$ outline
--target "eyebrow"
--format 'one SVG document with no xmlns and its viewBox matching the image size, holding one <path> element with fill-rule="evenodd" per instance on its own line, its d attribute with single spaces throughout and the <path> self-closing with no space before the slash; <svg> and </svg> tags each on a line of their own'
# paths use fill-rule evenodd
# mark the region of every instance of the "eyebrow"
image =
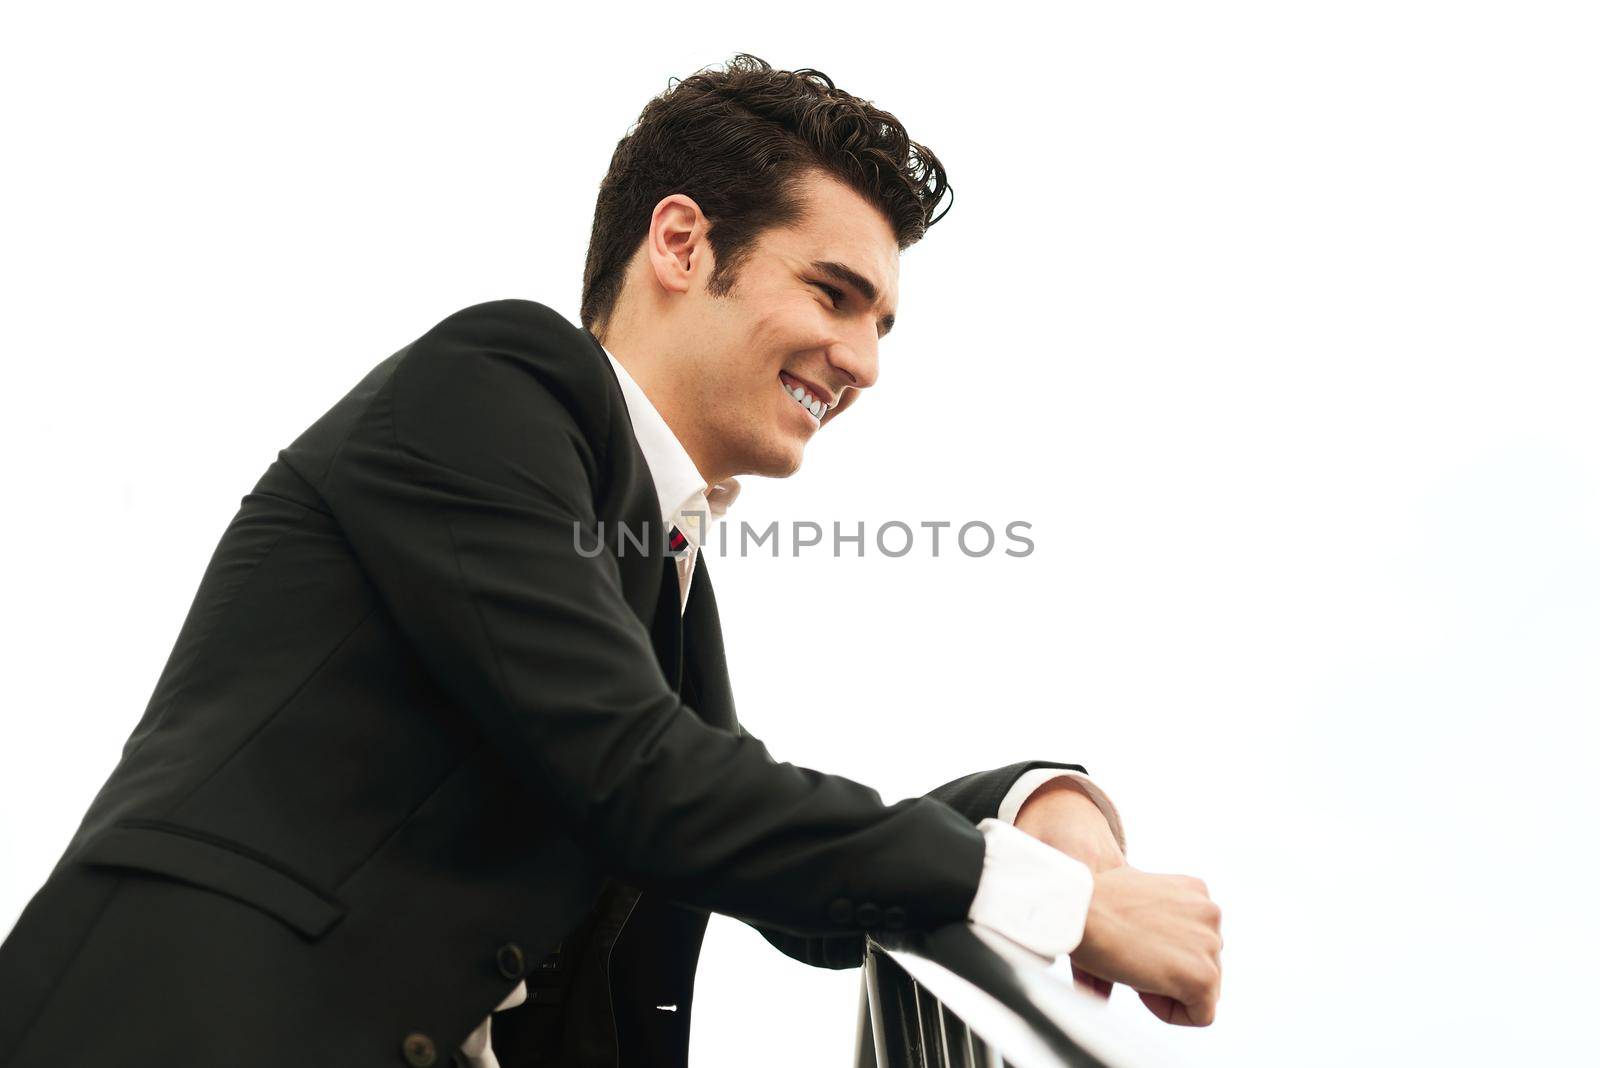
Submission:
<svg viewBox="0 0 1600 1068">
<path fill-rule="evenodd" d="M 852 268 L 838 261 L 813 261 L 811 265 L 812 269 L 828 275 L 833 279 L 856 289 L 870 306 L 878 300 L 879 292 L 875 284 Z M 887 314 L 879 318 L 880 338 L 887 336 L 894 326 L 896 319 L 895 314 Z"/>
</svg>

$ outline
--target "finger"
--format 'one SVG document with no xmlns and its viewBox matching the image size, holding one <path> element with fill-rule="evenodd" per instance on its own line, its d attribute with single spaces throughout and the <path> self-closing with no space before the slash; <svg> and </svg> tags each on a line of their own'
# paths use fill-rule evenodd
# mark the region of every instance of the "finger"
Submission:
<svg viewBox="0 0 1600 1068">
<path fill-rule="evenodd" d="M 1207 1026 L 1210 1022 L 1209 1018 L 1201 1021 L 1188 1005 L 1164 995 L 1139 992 L 1139 997 L 1149 1010 L 1164 1022 L 1177 1026 Z"/>
<path fill-rule="evenodd" d="M 1079 988 L 1092 995 L 1104 999 L 1109 999 L 1112 984 L 1108 981 L 1083 970 L 1074 963 L 1072 967 L 1072 972 L 1075 982 Z"/>
<path fill-rule="evenodd" d="M 1138 994 L 1139 998 L 1149 1011 L 1164 1022 L 1170 1023 L 1174 1008 L 1174 1000 L 1166 996 L 1139 991 Z"/>
<path fill-rule="evenodd" d="M 1186 1014 L 1181 1003 L 1168 996 L 1140 991 L 1139 998 L 1151 1012 L 1164 1022 L 1170 1024 L 1180 1024 L 1186 1021 Z"/>
</svg>

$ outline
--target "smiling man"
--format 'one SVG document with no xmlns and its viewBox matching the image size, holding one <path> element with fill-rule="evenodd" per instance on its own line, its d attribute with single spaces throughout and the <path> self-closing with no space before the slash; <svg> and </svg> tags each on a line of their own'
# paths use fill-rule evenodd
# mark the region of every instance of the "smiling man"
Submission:
<svg viewBox="0 0 1600 1068">
<path fill-rule="evenodd" d="M 746 253 L 737 276 L 718 277 L 707 214 L 694 198 L 679 192 L 666 196 L 645 216 L 650 227 L 626 269 L 623 298 L 596 332 L 627 368 L 711 483 L 745 472 L 783 478 L 799 468 L 807 441 L 877 380 L 879 342 L 893 326 L 898 295 L 898 237 L 880 211 L 842 181 L 817 168 L 799 174 L 789 190 L 798 220 L 764 232 Z"/>
<path fill-rule="evenodd" d="M 363 1065 L 684 1064 L 697 955 L 709 911 L 742 918 L 784 952 L 824 968 L 859 964 L 866 931 L 922 930 L 970 919 L 1045 956 L 1070 952 L 1080 980 L 1101 992 L 1125 981 L 1166 1021 L 1208 1024 L 1218 995 L 1219 915 L 1198 880 L 1127 867 L 1117 811 L 1079 765 L 1040 759 L 980 772 L 891 805 L 862 783 L 776 760 L 736 719 L 698 515 L 726 510 L 744 473 L 783 477 L 799 468 L 806 444 L 874 384 L 898 300 L 899 253 L 924 235 L 945 188 L 943 167 L 891 117 L 810 71 L 784 72 L 745 56 L 686 79 L 652 102 L 618 148 L 598 196 L 579 326 L 531 300 L 484 303 L 453 314 L 378 365 L 272 463 L 223 535 L 148 708 L 60 861 L 0 951 L 0 1064 Z"/>
</svg>

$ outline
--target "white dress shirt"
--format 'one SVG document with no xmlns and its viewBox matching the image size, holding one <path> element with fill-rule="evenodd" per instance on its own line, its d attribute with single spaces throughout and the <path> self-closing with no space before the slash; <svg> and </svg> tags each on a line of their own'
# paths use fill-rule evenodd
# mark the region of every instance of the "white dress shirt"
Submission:
<svg viewBox="0 0 1600 1068">
<path fill-rule="evenodd" d="M 1126 850 L 1120 817 L 1108 796 L 1086 775 L 1071 770 L 1042 768 L 1023 773 L 1003 797 L 996 818 L 986 818 L 977 824 L 986 842 L 980 882 L 968 913 L 970 919 L 1047 958 L 1073 951 L 1081 940 L 1093 887 L 1093 875 L 1086 865 L 1013 826 L 1023 803 L 1044 784 L 1065 778 L 1091 798 L 1104 814 L 1119 846 Z M 620 384 L 637 441 L 650 469 L 664 523 L 677 527 L 689 544 L 676 561 L 680 591 L 680 615 L 687 603 L 697 554 L 706 539 L 708 521 L 720 519 L 740 492 L 736 478 L 708 486 L 684 447 L 640 386 L 609 350 L 605 350 Z M 471 1068 L 500 1068 L 490 1043 L 491 1018 L 485 1018 L 461 1048 Z M 521 1005 L 526 999 L 526 985 L 521 983 L 495 1011 Z"/>
</svg>

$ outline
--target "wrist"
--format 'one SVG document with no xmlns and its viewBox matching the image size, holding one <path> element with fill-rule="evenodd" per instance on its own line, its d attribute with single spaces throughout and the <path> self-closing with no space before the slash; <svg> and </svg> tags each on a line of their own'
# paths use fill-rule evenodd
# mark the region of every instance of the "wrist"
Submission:
<svg viewBox="0 0 1600 1068">
<path fill-rule="evenodd" d="M 1058 827 L 1062 818 L 1068 814 L 1093 812 L 1097 816 L 1102 816 L 1099 807 L 1091 797 L 1070 778 L 1058 778 L 1045 784 L 1033 792 L 1023 803 L 1016 814 L 1015 826 L 1037 837 L 1046 837 L 1044 832 Z"/>
</svg>

